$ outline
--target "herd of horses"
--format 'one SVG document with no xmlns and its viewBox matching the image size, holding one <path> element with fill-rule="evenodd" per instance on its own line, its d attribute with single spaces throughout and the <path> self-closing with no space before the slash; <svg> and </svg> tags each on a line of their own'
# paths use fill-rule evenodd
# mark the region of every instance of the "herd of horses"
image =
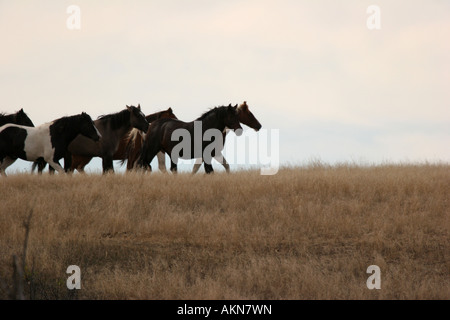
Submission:
<svg viewBox="0 0 450 320">
<path fill-rule="evenodd" d="M 140 106 L 128 106 L 120 112 L 104 115 L 93 121 L 89 115 L 85 113 L 60 118 L 36 127 L 31 120 L 22 109 L 13 114 L 0 114 L 0 175 L 6 176 L 5 169 L 19 159 L 33 162 L 32 173 L 37 168 L 40 174 L 48 164 L 50 173 L 58 172 L 63 173 L 77 171 L 84 172 L 84 168 L 94 156 L 102 158 L 103 173 L 114 172 L 113 160 L 121 160 L 122 165 L 127 161 L 127 170 L 143 169 L 151 170 L 150 162 L 157 156 L 159 170 L 166 173 L 165 154 L 169 155 L 171 162 L 170 170 L 176 174 L 178 159 L 173 158 L 172 152 L 179 141 L 173 139 L 174 133 L 177 129 L 182 129 L 193 136 L 196 124 L 200 123 L 202 135 L 210 129 L 219 130 L 222 135 L 221 147 L 219 151 L 210 155 L 225 167 L 226 173 L 230 172 L 229 165 L 221 153 L 228 130 L 234 130 L 238 136 L 242 131 L 241 123 L 257 131 L 262 127 L 249 108 L 245 100 L 241 105 L 213 107 L 192 122 L 185 122 L 178 119 L 171 108 L 144 116 Z M 211 162 L 193 152 L 187 152 L 182 159 L 197 159 L 192 172 L 197 173 L 203 162 L 206 174 L 214 171 Z M 201 150 L 205 150 L 211 142 L 202 141 Z M 58 162 L 64 158 L 64 169 Z M 191 150 L 194 150 L 194 140 L 191 140 Z"/>
</svg>

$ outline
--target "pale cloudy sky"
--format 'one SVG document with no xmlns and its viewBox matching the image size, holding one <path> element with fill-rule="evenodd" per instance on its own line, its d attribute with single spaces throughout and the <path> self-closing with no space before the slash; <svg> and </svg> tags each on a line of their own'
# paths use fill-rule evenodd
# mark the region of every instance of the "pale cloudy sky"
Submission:
<svg viewBox="0 0 450 320">
<path fill-rule="evenodd" d="M 398 0 L 394 1 L 330 0 L 235 1 L 193 0 L 146 1 L 56 1 L 52 0 L 28 1 L 0 0 L 0 112 L 12 113 L 23 107 L 36 125 L 64 116 L 86 111 L 93 117 L 122 110 L 126 104 L 140 104 L 146 114 L 172 107 L 179 118 L 191 122 L 210 107 L 246 101 L 265 129 L 279 129 L 280 164 L 302 164 L 316 158 L 328 163 L 347 162 L 379 163 L 394 162 L 450 161 L 450 2 L 446 0 Z M 69 30 L 66 26 L 68 5 L 78 5 L 81 10 L 81 30 Z M 368 30 L 366 23 L 370 15 L 365 10 L 374 3 L 381 9 L 381 30 Z M 8 171 L 23 167 L 28 168 L 30 164 L 18 161 Z M 91 166 L 100 165 L 94 161 Z"/>
</svg>

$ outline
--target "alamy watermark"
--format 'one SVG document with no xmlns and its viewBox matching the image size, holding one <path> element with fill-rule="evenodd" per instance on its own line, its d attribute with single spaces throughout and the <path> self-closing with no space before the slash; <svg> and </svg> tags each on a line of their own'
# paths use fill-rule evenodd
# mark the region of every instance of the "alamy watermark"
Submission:
<svg viewBox="0 0 450 320">
<path fill-rule="evenodd" d="M 75 5 L 71 5 L 67 7 L 66 12 L 69 16 L 66 21 L 66 27 L 70 30 L 80 30 L 81 28 L 81 10 L 79 6 Z"/>
<path fill-rule="evenodd" d="M 381 28 L 381 10 L 379 6 L 375 5 L 371 5 L 367 8 L 366 13 L 370 15 L 367 19 L 366 24 L 368 29 L 371 30 L 380 30 Z"/>
<path fill-rule="evenodd" d="M 66 285 L 69 290 L 77 289 L 81 289 L 81 271 L 79 266 L 75 265 L 69 265 L 65 273 L 70 274 L 66 282 Z"/>
<path fill-rule="evenodd" d="M 371 265 L 367 268 L 366 273 L 371 274 L 367 280 L 366 282 L 367 288 L 371 290 L 376 289 L 381 289 L 381 270 L 379 266 L 375 265 Z"/>
<path fill-rule="evenodd" d="M 221 163 L 240 165 L 261 166 L 260 175 L 273 175 L 277 173 L 279 169 L 280 158 L 279 151 L 279 129 L 261 129 L 257 133 L 251 130 L 244 131 L 241 129 L 236 130 L 234 134 L 228 133 L 226 139 L 227 147 L 224 151 L 224 145 L 223 132 L 214 128 L 202 131 L 202 121 L 195 121 L 193 137 L 189 131 L 182 128 L 174 130 L 171 136 L 171 141 L 181 141 L 173 147 L 170 156 L 174 163 L 178 163 L 178 159 L 202 159 L 207 164 L 212 164 L 212 158 Z"/>
</svg>

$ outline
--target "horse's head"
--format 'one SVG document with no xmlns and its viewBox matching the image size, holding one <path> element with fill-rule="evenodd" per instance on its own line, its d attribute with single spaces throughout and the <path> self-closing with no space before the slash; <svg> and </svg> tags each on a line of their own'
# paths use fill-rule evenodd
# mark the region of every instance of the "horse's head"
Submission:
<svg viewBox="0 0 450 320">
<path fill-rule="evenodd" d="M 262 126 L 260 123 L 249 109 L 247 104 L 245 100 L 237 109 L 238 116 L 240 122 L 248 126 L 256 131 L 260 130 Z"/>
<path fill-rule="evenodd" d="M 231 103 L 229 106 L 225 107 L 226 109 L 224 118 L 224 122 L 225 126 L 232 130 L 234 130 L 237 136 L 241 135 L 243 130 L 240 124 L 238 115 L 237 110 L 237 105 L 232 107 Z"/>
<path fill-rule="evenodd" d="M 80 116 L 80 134 L 81 134 L 95 141 L 99 141 L 101 137 L 101 135 L 91 118 L 87 113 L 83 112 Z"/>
<path fill-rule="evenodd" d="M 177 119 L 172 110 L 172 108 L 168 108 L 167 110 L 160 111 L 146 116 L 146 120 L 150 123 L 158 119 L 164 118 Z"/>
<path fill-rule="evenodd" d="M 161 112 L 160 113 L 159 118 L 163 118 L 178 119 L 175 115 L 172 110 L 172 108 L 168 108 L 168 109 Z"/>
<path fill-rule="evenodd" d="M 23 110 L 23 108 L 22 107 L 15 115 L 15 123 L 21 125 L 32 127 L 34 127 L 34 125 L 30 118 L 29 118 Z"/>
<path fill-rule="evenodd" d="M 138 107 L 132 106 L 126 106 L 128 110 L 130 113 L 130 122 L 132 127 L 142 131 L 146 133 L 149 127 L 149 124 L 141 110 L 140 104 L 139 103 Z"/>
</svg>

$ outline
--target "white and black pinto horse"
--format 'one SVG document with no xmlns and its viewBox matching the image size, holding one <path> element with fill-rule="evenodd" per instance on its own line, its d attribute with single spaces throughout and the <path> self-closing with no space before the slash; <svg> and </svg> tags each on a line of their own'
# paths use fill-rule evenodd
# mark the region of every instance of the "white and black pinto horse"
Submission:
<svg viewBox="0 0 450 320">
<path fill-rule="evenodd" d="M 6 175 L 5 170 L 9 166 L 19 158 L 23 160 L 32 161 L 43 159 L 59 172 L 64 174 L 64 169 L 60 166 L 59 161 L 65 154 L 69 143 L 80 134 L 96 141 L 100 139 L 101 136 L 89 115 L 84 112 L 78 115 L 61 118 L 37 127 L 30 127 L 13 124 L 7 124 L 0 127 L 0 175 Z"/>
</svg>

